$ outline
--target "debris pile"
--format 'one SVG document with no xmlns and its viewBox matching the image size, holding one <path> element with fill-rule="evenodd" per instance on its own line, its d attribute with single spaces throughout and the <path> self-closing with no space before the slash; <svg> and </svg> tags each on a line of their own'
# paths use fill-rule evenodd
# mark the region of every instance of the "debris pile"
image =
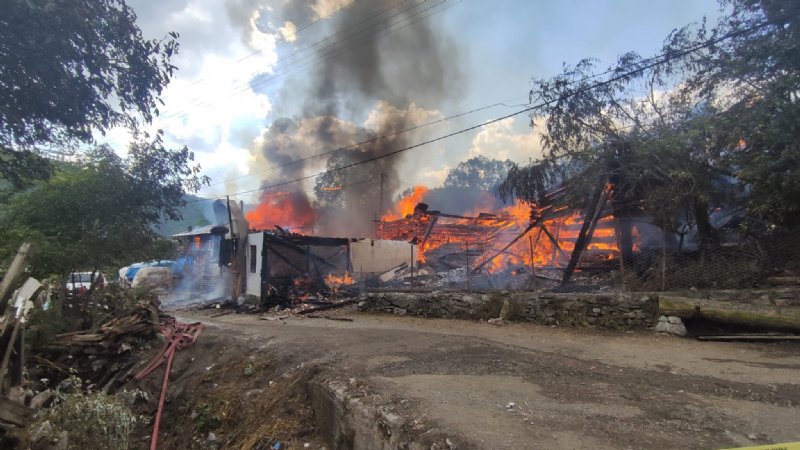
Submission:
<svg viewBox="0 0 800 450">
<path fill-rule="evenodd" d="M 55 340 L 45 348 L 49 361 L 88 382 L 87 387 L 98 388 L 105 392 L 111 392 L 129 377 L 140 358 L 140 350 L 149 348 L 149 342 L 156 338 L 161 320 L 159 310 L 155 303 L 143 301 L 137 304 L 132 312 L 119 317 L 114 318 L 94 330 L 87 330 L 57 335 Z"/>
</svg>

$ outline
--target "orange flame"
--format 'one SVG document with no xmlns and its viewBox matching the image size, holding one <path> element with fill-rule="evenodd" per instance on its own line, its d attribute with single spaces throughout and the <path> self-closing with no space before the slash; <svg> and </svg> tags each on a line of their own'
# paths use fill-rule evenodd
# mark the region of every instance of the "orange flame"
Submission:
<svg viewBox="0 0 800 450">
<path fill-rule="evenodd" d="M 415 206 L 419 203 L 427 192 L 428 188 L 421 186 L 415 186 L 412 192 L 398 201 L 394 207 L 394 211 L 387 213 L 381 217 L 381 221 L 390 221 L 402 219 L 409 215 L 413 214 Z"/>
<path fill-rule="evenodd" d="M 265 194 L 256 209 L 247 213 L 246 218 L 250 226 L 255 229 L 267 229 L 272 228 L 276 225 L 286 228 L 303 228 L 313 224 L 316 215 L 307 197 L 302 192 L 284 192 L 286 193 Z"/>
<path fill-rule="evenodd" d="M 347 272 L 341 276 L 333 274 L 329 274 L 324 277 L 324 281 L 327 286 L 335 293 L 343 286 L 355 284 L 356 280 Z"/>
<path fill-rule="evenodd" d="M 507 244 L 529 226 L 532 216 L 538 215 L 537 206 L 518 202 L 504 208 L 470 218 L 449 218 L 439 216 L 434 226 L 430 228 L 434 218 L 430 216 L 414 216 L 402 218 L 399 214 L 394 214 L 395 220 L 378 223 L 378 236 L 385 239 L 410 240 L 416 237 L 420 242 L 417 259 L 421 264 L 427 262 L 433 250 L 446 245 L 451 245 L 444 255 L 465 255 L 468 247 L 470 266 L 475 267 L 497 254 L 483 269 L 491 272 L 508 269 L 520 274 L 530 273 L 531 263 L 536 267 L 566 267 L 584 222 L 583 214 L 576 213 L 548 220 L 543 223 L 547 233 L 540 227 L 533 228 L 528 235 L 501 252 Z M 591 239 L 581 256 L 581 260 L 587 263 L 598 262 L 615 259 L 619 257 L 613 217 L 605 217 L 598 220 Z M 404 212 L 413 213 L 413 207 L 408 207 Z M 638 240 L 638 233 L 634 230 L 634 240 Z M 429 229 L 431 233 L 424 239 Z"/>
</svg>

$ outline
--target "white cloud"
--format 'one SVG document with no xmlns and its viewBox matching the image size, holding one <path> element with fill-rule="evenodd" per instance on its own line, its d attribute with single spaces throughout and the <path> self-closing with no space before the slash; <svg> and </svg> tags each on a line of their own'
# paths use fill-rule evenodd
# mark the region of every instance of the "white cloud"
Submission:
<svg viewBox="0 0 800 450">
<path fill-rule="evenodd" d="M 319 19 L 325 17 L 327 17 L 336 11 L 345 7 L 353 3 L 356 0 L 316 0 L 311 7 L 316 15 L 315 19 Z"/>
<path fill-rule="evenodd" d="M 286 21 L 277 31 L 286 42 L 294 42 L 298 36 L 296 36 L 297 30 L 295 24 L 290 21 Z"/>
<path fill-rule="evenodd" d="M 250 156 L 247 146 L 258 134 L 272 108 L 272 103 L 266 95 L 254 92 L 250 87 L 251 80 L 257 75 L 271 72 L 277 61 L 276 42 L 278 35 L 262 32 L 258 25 L 261 14 L 269 9 L 260 0 L 239 0 L 228 2 L 212 0 L 176 0 L 166 5 L 145 0 L 133 0 L 129 2 L 139 17 L 138 23 L 147 39 L 161 38 L 171 31 L 179 32 L 180 51 L 171 62 L 179 69 L 162 94 L 164 105 L 160 108 L 161 114 L 147 130 L 164 129 L 167 147 L 188 146 L 213 182 L 219 182 L 228 177 L 236 177 L 249 172 Z M 124 129 L 113 129 L 97 140 L 111 144 L 119 154 L 124 154 L 130 137 Z"/>
<path fill-rule="evenodd" d="M 470 157 L 481 155 L 491 159 L 509 160 L 519 163 L 525 163 L 531 159 L 539 159 L 542 155 L 542 149 L 539 132 L 530 129 L 526 132 L 518 132 L 514 130 L 514 118 L 512 117 L 485 126 L 474 136 L 469 152 Z"/>
</svg>

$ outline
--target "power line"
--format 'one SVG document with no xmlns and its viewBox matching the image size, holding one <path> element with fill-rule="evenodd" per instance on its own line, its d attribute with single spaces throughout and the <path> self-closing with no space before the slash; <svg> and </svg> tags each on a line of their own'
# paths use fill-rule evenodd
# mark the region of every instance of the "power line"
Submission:
<svg viewBox="0 0 800 450">
<path fill-rule="evenodd" d="M 352 1 L 339 7 L 328 14 L 310 22 L 303 26 L 295 30 L 294 34 L 296 35 L 305 30 L 320 22 L 328 19 L 340 12 L 353 6 L 358 0 L 352 0 Z M 257 49 L 240 58 L 235 61 L 236 65 L 260 53 L 263 53 L 264 49 Z M 190 85 L 197 85 L 208 79 L 206 78 L 200 78 L 191 82 Z M 275 40 L 276 44 L 281 41 L 285 41 L 287 39 L 281 35 Z M 199 100 L 201 97 L 197 97 L 191 100 Z M 405 2 L 409 0 L 401 0 Z M 170 98 L 168 94 L 166 98 Z"/>
<path fill-rule="evenodd" d="M 238 192 L 230 195 L 239 195 L 262 191 L 291 184 L 324 175 L 344 170 L 372 162 L 381 159 L 391 157 L 404 152 L 443 140 L 528 112 L 547 106 L 558 101 L 608 85 L 612 83 L 666 63 L 672 60 L 685 56 L 703 48 L 711 46 L 728 39 L 741 35 L 770 24 L 770 22 L 763 22 L 747 29 L 727 34 L 687 48 L 682 51 L 666 54 L 662 54 L 648 60 L 655 61 L 649 64 L 640 65 L 636 69 L 616 75 L 608 79 L 561 96 L 556 99 L 539 103 L 533 106 L 478 124 L 428 140 L 360 161 L 341 166 L 314 174 L 254 189 Z"/>
<path fill-rule="evenodd" d="M 314 67 L 351 51 L 358 47 L 375 39 L 389 35 L 425 19 L 455 6 L 464 0 L 461 0 L 425 15 L 421 15 L 444 4 L 448 1 L 442 0 L 437 3 L 420 11 L 414 13 L 391 25 L 376 36 L 366 35 L 339 48 L 334 48 L 326 54 L 312 54 L 291 62 L 279 72 L 267 77 L 266 75 L 262 76 L 241 84 L 239 89 L 235 89 L 231 94 L 233 96 L 248 92 L 254 88 L 267 86 L 284 79 L 291 74 L 307 67 Z M 423 3 L 419 3 L 396 14 L 382 21 L 372 25 L 324 47 L 319 50 L 325 50 L 342 44 L 352 38 L 377 25 L 391 20 L 421 5 L 429 0 L 423 0 Z M 164 116 L 164 119 L 179 118 L 183 119 L 191 115 L 191 112 L 179 112 Z M 194 104 L 197 106 L 211 106 L 214 102 L 207 101 Z M 421 16 L 415 20 L 411 20 L 416 16 Z M 401 24 L 400 27 L 390 28 Z"/>
<path fill-rule="evenodd" d="M 258 173 L 264 174 L 276 169 L 285 167 L 309 160 L 332 154 L 340 150 L 344 150 L 356 147 L 383 139 L 429 126 L 477 112 L 497 106 L 513 107 L 524 106 L 527 104 L 507 105 L 504 101 L 478 108 L 468 111 L 409 128 L 385 135 L 380 136 L 347 146 L 334 149 L 318 154 L 313 155 L 295 160 L 282 164 L 270 167 Z M 571 81 L 569 84 L 580 83 L 614 72 L 613 68 L 608 70 L 591 75 L 578 80 Z M 248 174 L 228 179 L 221 182 L 211 184 L 205 187 L 213 187 L 231 181 L 249 177 L 256 174 Z M 658 55 L 641 61 L 642 63 L 655 60 L 663 55 Z M 515 100 L 523 97 L 516 97 L 505 101 Z"/>
<path fill-rule="evenodd" d="M 334 39 L 334 42 L 316 51 L 324 50 L 332 46 L 375 26 L 368 27 L 360 30 L 349 36 L 347 34 L 365 23 L 388 12 L 409 1 L 410 0 L 400 0 L 399 2 L 370 16 L 343 30 L 292 52 L 292 53 L 277 60 L 274 65 L 278 66 L 288 62 L 290 66 L 299 62 L 290 60 L 314 48 L 318 45 Z M 247 91 L 253 82 L 252 79 L 245 82 L 234 82 L 231 87 L 233 90 L 233 95 Z M 420 3 L 417 3 L 413 6 L 390 16 L 377 24 L 385 22 L 401 15 L 410 10 L 415 8 L 429 0 L 424 0 Z M 199 106 L 209 105 L 211 103 L 202 101 L 202 97 L 198 96 L 189 101 Z M 175 117 L 185 117 L 187 113 L 177 112 L 165 115 L 164 119 L 169 119 Z M 236 62 L 239 62 L 264 50 L 257 50 Z M 266 75 L 262 74 L 253 78 L 255 79 L 264 78 Z M 300 61 L 308 57 L 305 55 Z M 315 56 L 313 53 L 308 56 Z"/>
<path fill-rule="evenodd" d="M 352 0 L 351 2 L 347 3 L 332 11 L 328 15 L 324 16 L 312 21 L 301 27 L 295 30 L 295 35 L 303 31 L 324 20 L 326 20 L 340 12 L 351 7 L 355 4 L 357 0 Z M 245 60 L 259 53 L 263 53 L 264 49 L 258 49 L 245 56 L 237 60 L 237 63 Z M 279 40 L 286 40 L 282 34 Z M 276 39 L 276 44 L 278 41 Z"/>
<path fill-rule="evenodd" d="M 332 154 L 336 152 L 354 148 L 408 132 L 414 131 L 422 128 L 458 118 L 498 106 L 512 107 L 525 106 L 527 104 L 508 105 L 504 102 L 515 100 L 524 97 L 516 97 L 511 99 L 480 107 L 464 112 L 455 114 L 447 117 L 422 124 L 366 140 L 346 146 L 340 147 L 317 154 L 301 158 L 277 165 L 268 168 L 255 174 L 249 174 L 227 179 L 228 180 L 211 184 L 206 187 L 211 187 L 223 184 L 232 181 L 260 174 L 265 174 L 271 171 Z M 614 72 L 614 69 L 610 69 L 569 82 L 568 84 L 573 84 L 585 82 L 598 77 Z M 640 61 L 643 63 L 653 61 L 663 57 L 663 55 L 658 55 Z"/>
<path fill-rule="evenodd" d="M 236 180 L 256 175 L 262 175 L 277 169 L 282 168 L 342 151 L 379 141 L 388 138 L 454 119 L 478 112 L 498 106 L 509 106 L 501 102 L 477 108 L 422 124 L 372 138 L 357 143 L 301 158 L 270 167 L 264 170 L 254 174 L 249 174 L 227 179 L 224 181 L 208 185 L 207 187 L 215 186 Z M 517 97 L 509 100 L 515 100 L 522 97 Z"/>
</svg>

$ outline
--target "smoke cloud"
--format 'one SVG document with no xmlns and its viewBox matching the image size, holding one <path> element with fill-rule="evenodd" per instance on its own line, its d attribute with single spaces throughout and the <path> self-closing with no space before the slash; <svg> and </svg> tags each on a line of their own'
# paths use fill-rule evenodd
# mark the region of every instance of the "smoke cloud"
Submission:
<svg viewBox="0 0 800 450">
<path fill-rule="evenodd" d="M 404 130 L 440 117 L 439 113 L 433 109 L 443 101 L 457 96 L 461 88 L 458 55 L 454 39 L 435 27 L 430 17 L 430 2 L 371 1 L 345 7 L 348 1 L 322 0 L 307 2 L 297 0 L 286 3 L 268 22 L 285 25 L 287 21 L 300 26 L 338 10 L 326 23 L 325 36 L 336 36 L 334 45 L 319 49 L 314 60 L 320 62 L 311 67 L 309 89 L 300 92 L 301 113 L 296 117 L 276 118 L 254 142 L 252 152 L 259 166 L 272 167 L 262 184 L 266 185 L 374 158 L 416 142 L 414 133 L 403 133 L 333 153 L 326 158 L 313 158 L 300 162 L 293 161 Z M 389 208 L 389 200 L 399 189 L 402 176 L 396 169 L 404 156 L 386 158 L 332 173 L 313 181 L 319 212 L 315 232 L 321 234 L 371 236 L 374 232 L 372 220 L 381 214 L 380 205 Z M 296 89 L 278 96 L 298 102 Z M 312 182 L 304 186 L 310 190 Z M 381 199 L 381 183 L 384 195 Z"/>
</svg>

